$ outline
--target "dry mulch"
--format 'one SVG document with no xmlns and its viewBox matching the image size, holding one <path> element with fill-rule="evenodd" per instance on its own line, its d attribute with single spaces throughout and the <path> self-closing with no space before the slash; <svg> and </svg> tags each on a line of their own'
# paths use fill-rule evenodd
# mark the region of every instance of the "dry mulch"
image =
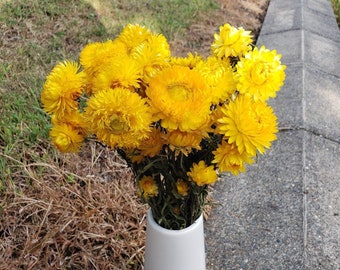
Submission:
<svg viewBox="0 0 340 270">
<path fill-rule="evenodd" d="M 79 155 L 62 155 L 56 154 L 53 160 L 49 156 L 47 146 L 31 150 L 24 161 L 16 161 L 22 173 L 22 183 L 6 182 L 7 188 L 6 193 L 1 193 L 0 210 L 0 270 L 19 269 L 142 269 L 145 238 L 145 217 L 147 206 L 142 204 L 136 194 L 136 189 L 131 171 L 115 152 L 91 142 Z M 214 16 L 210 15 L 202 18 L 188 29 L 188 39 L 184 41 L 178 37 L 171 44 L 175 54 L 182 55 L 194 50 L 204 55 L 208 54 L 213 35 L 218 26 L 227 22 L 236 26 L 242 26 L 248 30 L 252 30 L 256 38 L 258 34 L 269 0 L 219 0 L 221 8 Z M 43 161 L 37 164 L 32 161 L 31 155 L 40 156 Z"/>
</svg>

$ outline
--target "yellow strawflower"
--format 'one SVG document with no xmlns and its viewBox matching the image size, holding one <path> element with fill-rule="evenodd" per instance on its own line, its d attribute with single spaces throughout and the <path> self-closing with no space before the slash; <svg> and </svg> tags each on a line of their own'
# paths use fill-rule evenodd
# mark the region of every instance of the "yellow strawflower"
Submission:
<svg viewBox="0 0 340 270">
<path fill-rule="evenodd" d="M 87 86 L 86 90 L 88 94 L 92 94 L 93 90 L 92 91 L 93 85 L 93 80 L 97 78 L 98 73 L 104 69 L 113 62 L 113 59 L 117 59 L 117 57 L 122 57 L 127 54 L 127 48 L 125 44 L 121 42 L 117 41 L 107 40 L 109 41 L 103 42 L 89 43 L 84 47 L 80 53 L 80 63 L 84 69 L 87 77 Z"/>
<path fill-rule="evenodd" d="M 97 72 L 96 76 L 92 79 L 92 92 L 95 93 L 104 89 L 110 88 L 113 89 L 117 87 L 121 87 L 126 88 L 132 91 L 135 91 L 135 89 L 139 88 L 142 75 L 142 68 L 138 62 L 133 58 L 126 55 L 118 55 L 120 56 L 113 57 L 111 62 L 104 66 L 101 70 Z"/>
<path fill-rule="evenodd" d="M 230 172 L 235 175 L 238 175 L 239 172 L 245 172 L 245 168 L 244 164 L 245 162 L 249 164 L 253 163 L 254 162 L 250 155 L 245 151 L 242 153 L 239 152 L 237 147 L 234 143 L 230 144 L 224 141 L 220 144 L 216 150 L 212 152 L 214 156 L 214 160 L 211 162 L 217 164 L 218 167 L 220 172 L 226 172 L 226 171 Z"/>
<path fill-rule="evenodd" d="M 237 69 L 236 77 L 237 81 L 237 88 L 240 93 L 250 95 L 256 100 L 265 101 L 271 97 L 275 97 L 277 92 L 283 84 L 285 77 L 285 71 L 286 66 L 280 64 L 281 55 L 277 54 L 275 50 L 271 51 L 262 46 L 259 51 L 257 47 L 252 51 L 247 53 L 244 58 L 241 58 L 236 67 Z"/>
<path fill-rule="evenodd" d="M 189 185 L 182 179 L 178 179 L 176 182 L 176 186 L 178 194 L 182 196 L 187 196 L 188 194 L 189 189 Z"/>
<path fill-rule="evenodd" d="M 265 150 L 271 146 L 271 142 L 276 139 L 275 133 L 278 131 L 277 126 L 276 117 L 273 111 L 273 109 L 264 102 L 254 100 L 247 96 L 239 95 L 234 102 L 231 102 L 223 107 L 222 110 L 224 116 L 217 121 L 221 124 L 220 131 L 227 137 L 230 144 L 235 143 L 240 153 L 246 151 L 249 155 L 254 156 L 257 150 L 262 154 Z"/>
<path fill-rule="evenodd" d="M 102 69 L 106 65 L 112 61 L 112 59 L 122 55 L 127 55 L 127 48 L 125 44 L 116 40 L 108 40 L 104 42 L 96 42 L 87 44 L 80 52 L 80 63 L 84 69 L 94 73 Z"/>
<path fill-rule="evenodd" d="M 156 120 L 161 118 L 161 125 L 165 128 L 172 130 L 178 129 L 182 131 L 189 131 L 196 130 L 204 124 L 208 120 L 210 112 L 211 97 L 209 95 L 210 91 L 205 82 L 204 78 L 197 72 L 181 66 L 174 66 L 160 72 L 150 81 L 150 85 L 146 90 L 146 94 L 152 107 L 154 114 Z"/>
<path fill-rule="evenodd" d="M 78 152 L 83 143 L 84 139 L 82 132 L 79 131 L 79 129 L 71 125 L 63 123 L 59 123 L 52 126 L 52 128 L 50 132 L 50 137 L 54 145 L 59 151 L 64 153 L 69 152 Z"/>
<path fill-rule="evenodd" d="M 143 83 L 148 84 L 151 78 L 155 76 L 159 71 L 169 66 L 171 51 L 170 53 L 169 45 L 166 39 L 163 35 L 158 35 L 152 34 L 144 43 L 136 47 L 131 55 L 138 63 L 142 67 L 143 75 Z"/>
<path fill-rule="evenodd" d="M 197 54 L 197 52 L 194 53 L 196 54 L 193 54 L 189 52 L 187 56 L 188 57 L 171 57 L 171 65 L 179 65 L 183 66 L 188 67 L 191 69 L 193 69 L 199 63 L 203 60 L 203 58 L 202 56 Z"/>
<path fill-rule="evenodd" d="M 139 147 L 140 153 L 142 156 L 146 156 L 153 157 L 158 154 L 159 154 L 165 142 L 165 140 L 163 137 L 164 135 L 159 129 L 153 128 L 151 133 L 149 134 L 147 138 L 142 141 Z"/>
<path fill-rule="evenodd" d="M 99 92 L 90 97 L 85 108 L 84 116 L 89 126 L 90 131 L 96 135 L 98 139 L 111 147 L 133 148 L 138 146 L 142 140 L 148 137 L 150 131 L 151 115 L 149 108 L 145 102 L 138 94 L 122 88 L 115 88 L 114 90 L 110 89 L 106 89 Z"/>
<path fill-rule="evenodd" d="M 175 151 L 179 151 L 185 154 L 186 155 L 194 149 L 201 150 L 200 143 L 205 135 L 206 137 L 207 135 L 198 130 L 197 131 L 187 132 L 182 131 L 178 130 L 168 131 L 166 138 L 167 142 L 172 150 Z"/>
<path fill-rule="evenodd" d="M 48 75 L 41 94 L 41 101 L 43 105 L 44 110 L 49 114 L 56 114 L 62 117 L 65 114 L 71 114 L 73 111 L 78 109 L 78 102 L 77 100 L 81 95 L 84 89 L 86 76 L 83 72 L 79 72 L 80 67 L 77 63 L 69 61 L 64 61 L 66 62 L 59 63 L 54 67 L 49 75 Z"/>
<path fill-rule="evenodd" d="M 158 195 L 158 187 L 156 183 L 152 177 L 150 176 L 143 176 L 143 178 L 139 181 L 140 195 L 141 196 L 145 198 L 143 199 L 148 199 L 149 197 L 153 197 Z"/>
<path fill-rule="evenodd" d="M 60 117 L 60 115 L 52 115 L 51 121 L 52 125 L 65 124 L 66 124 L 73 127 L 76 130 L 78 130 L 79 134 L 83 134 L 85 137 L 87 133 L 87 126 L 84 118 L 82 114 L 82 113 L 79 112 L 79 110 L 75 110 L 70 114 L 64 114 L 63 117 Z"/>
<path fill-rule="evenodd" d="M 216 57 L 208 57 L 205 61 L 201 61 L 195 66 L 194 70 L 198 71 L 206 80 L 211 90 L 212 103 L 217 104 L 226 100 L 234 93 L 236 89 L 236 85 L 234 79 L 234 73 L 229 61 L 220 59 Z"/>
<path fill-rule="evenodd" d="M 217 181 L 218 177 L 214 168 L 214 166 L 206 166 L 205 162 L 202 159 L 198 164 L 196 163 L 195 162 L 189 172 L 187 172 L 187 175 L 199 186 L 201 186 L 214 183 Z"/>
<path fill-rule="evenodd" d="M 231 56 L 234 57 L 238 57 L 243 55 L 250 50 L 251 50 L 252 36 L 250 35 L 250 31 L 245 31 L 242 27 L 236 28 L 228 24 L 219 27 L 219 34 L 214 34 L 214 41 L 211 46 L 212 52 L 215 55 L 220 58 L 227 58 Z"/>
<path fill-rule="evenodd" d="M 128 54 L 130 54 L 134 53 L 135 49 L 142 44 L 146 42 L 152 36 L 152 32 L 148 29 L 144 27 L 137 24 L 128 24 L 122 31 L 116 40 L 123 43 L 127 48 Z"/>
</svg>

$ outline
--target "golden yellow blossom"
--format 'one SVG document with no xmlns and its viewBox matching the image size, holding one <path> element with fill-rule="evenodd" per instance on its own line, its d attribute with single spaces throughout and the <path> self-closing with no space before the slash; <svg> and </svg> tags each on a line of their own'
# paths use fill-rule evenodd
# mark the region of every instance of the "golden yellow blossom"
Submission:
<svg viewBox="0 0 340 270">
<path fill-rule="evenodd" d="M 201 150 L 200 143 L 204 136 L 208 136 L 205 134 L 198 130 L 199 131 L 186 132 L 178 130 L 168 131 L 166 138 L 166 140 L 170 147 L 173 151 L 179 151 L 185 154 L 186 155 L 193 149 Z"/>
<path fill-rule="evenodd" d="M 188 194 L 189 189 L 189 185 L 182 179 L 178 179 L 176 182 L 176 186 L 178 194 L 182 196 L 187 196 Z"/>
<path fill-rule="evenodd" d="M 172 130 L 180 129 L 182 131 L 189 131 L 198 129 L 201 126 L 208 120 L 210 112 L 211 97 L 209 95 L 210 91 L 207 86 L 203 77 L 197 72 L 181 66 L 174 66 L 160 72 L 151 80 L 150 85 L 146 90 L 146 93 L 155 115 L 155 119 L 161 119 L 161 125 L 165 128 Z"/>
<path fill-rule="evenodd" d="M 218 178 L 218 176 L 215 171 L 214 166 L 207 166 L 203 160 L 201 160 L 198 164 L 196 163 L 195 162 L 189 172 L 187 172 L 187 175 L 199 186 L 207 185 L 208 184 L 212 184 L 216 182 Z"/>
<path fill-rule="evenodd" d="M 239 172 L 245 172 L 245 168 L 244 164 L 245 162 L 249 164 L 253 163 L 253 160 L 249 154 L 245 151 L 242 153 L 239 152 L 237 147 L 234 143 L 230 144 L 224 141 L 220 144 L 216 150 L 212 152 L 214 155 L 214 160 L 211 162 L 217 164 L 218 167 L 220 172 L 224 172 L 228 171 L 237 176 Z"/>
<path fill-rule="evenodd" d="M 231 102 L 222 109 L 224 116 L 217 121 L 222 124 L 221 125 L 220 129 L 227 138 L 229 143 L 236 143 L 238 149 L 241 154 L 245 151 L 250 155 L 254 156 L 257 150 L 262 154 L 265 150 L 271 146 L 271 142 L 276 139 L 275 133 L 278 131 L 277 126 L 276 117 L 273 111 L 273 109 L 264 102 L 254 100 L 247 96 L 239 95 L 234 102 Z"/>
<path fill-rule="evenodd" d="M 171 57 L 171 65 L 178 65 L 188 67 L 191 69 L 193 69 L 199 63 L 203 60 L 203 57 L 196 52 L 193 54 L 189 52 L 187 56 L 188 57 Z"/>
<path fill-rule="evenodd" d="M 128 54 L 132 54 L 137 47 L 144 43 L 151 37 L 152 33 L 150 30 L 144 27 L 137 24 L 128 24 L 122 31 L 116 40 L 123 43 L 127 48 Z"/>
<path fill-rule="evenodd" d="M 141 196 L 145 198 L 143 199 L 148 199 L 149 197 L 153 197 L 158 195 L 158 187 L 156 183 L 152 177 L 150 176 L 143 176 L 141 180 L 139 181 L 140 195 Z"/>
<path fill-rule="evenodd" d="M 99 140 L 112 147 L 121 147 L 130 148 L 137 147 L 143 139 L 147 138 L 150 131 L 151 115 L 149 108 L 143 99 L 138 94 L 122 88 L 115 88 L 114 90 L 110 89 L 106 89 L 99 92 L 90 97 L 85 108 L 84 117 L 86 118 L 90 131 L 95 134 Z"/>
<path fill-rule="evenodd" d="M 280 64 L 281 55 L 277 54 L 275 50 L 271 51 L 262 46 L 260 49 L 256 48 L 252 51 L 247 53 L 244 58 L 241 58 L 237 65 L 237 71 L 236 75 L 237 83 L 237 88 L 240 93 L 252 96 L 256 100 L 265 101 L 271 97 L 275 97 L 277 92 L 283 84 L 285 77 L 285 66 Z"/>
<path fill-rule="evenodd" d="M 228 24 L 219 27 L 219 34 L 214 34 L 214 41 L 211 46 L 213 54 L 220 58 L 228 58 L 229 56 L 236 57 L 243 55 L 250 50 L 251 50 L 252 36 L 250 35 L 250 31 L 245 31 L 242 27 L 236 28 Z"/>
<path fill-rule="evenodd" d="M 147 138 L 142 141 L 138 149 L 140 150 L 140 154 L 144 156 L 154 157 L 155 155 L 159 154 L 165 142 L 163 135 L 164 135 L 159 129 L 153 128 L 151 133 L 149 134 Z"/>
<path fill-rule="evenodd" d="M 67 152 L 78 152 L 84 140 L 83 134 L 78 129 L 71 125 L 63 123 L 59 123 L 61 124 L 56 124 L 52 126 L 52 128 L 50 132 L 50 137 L 54 145 L 59 151 L 64 153 Z"/>
<path fill-rule="evenodd" d="M 104 89 L 110 88 L 113 89 L 117 87 L 121 87 L 126 88 L 134 92 L 136 88 L 139 88 L 139 84 L 142 76 L 142 68 L 138 62 L 134 59 L 126 55 L 121 55 L 112 58 L 112 61 L 103 67 L 92 80 L 92 92 L 95 93 Z"/>
<path fill-rule="evenodd" d="M 104 42 L 97 42 L 88 44 L 81 50 L 80 55 L 80 63 L 84 69 L 92 72 L 96 72 L 112 61 L 112 59 L 118 56 L 127 55 L 127 48 L 125 44 L 121 42 L 114 40 L 108 40 Z"/>
<path fill-rule="evenodd" d="M 88 94 L 92 94 L 93 81 L 96 77 L 100 71 L 104 69 L 113 62 L 114 59 L 117 59 L 117 56 L 122 57 L 127 55 L 127 48 L 124 43 L 117 41 L 107 40 L 109 41 L 103 42 L 90 43 L 84 47 L 80 53 L 80 62 L 83 68 L 87 78 L 87 84 L 86 91 Z"/>
<path fill-rule="evenodd" d="M 52 125 L 66 124 L 73 127 L 76 130 L 78 130 L 79 134 L 83 134 L 85 136 L 87 133 L 87 127 L 86 122 L 82 114 L 82 113 L 79 112 L 79 110 L 75 110 L 70 114 L 66 114 L 62 117 L 61 117 L 58 115 L 52 115 L 51 121 Z"/>
<path fill-rule="evenodd" d="M 166 39 L 163 35 L 158 35 L 152 34 L 144 43 L 136 47 L 131 55 L 139 64 L 142 68 L 143 74 L 143 83 L 148 84 L 151 78 L 155 76 L 159 71 L 169 66 L 171 51 L 170 53 L 169 45 Z"/>
<path fill-rule="evenodd" d="M 41 101 L 43 105 L 45 111 L 49 114 L 56 114 L 62 117 L 63 115 L 72 113 L 73 111 L 78 109 L 78 99 L 82 93 L 85 85 L 85 75 L 83 72 L 79 72 L 80 67 L 77 63 L 69 61 L 65 61 L 56 65 L 48 76 L 44 85 L 41 95 Z"/>
<path fill-rule="evenodd" d="M 217 104 L 220 102 L 224 102 L 227 99 L 234 93 L 236 89 L 236 85 L 234 79 L 234 73 L 229 60 L 222 60 L 216 57 L 209 57 L 204 61 L 199 62 L 194 69 L 200 73 L 206 80 L 211 90 L 212 103 Z"/>
</svg>

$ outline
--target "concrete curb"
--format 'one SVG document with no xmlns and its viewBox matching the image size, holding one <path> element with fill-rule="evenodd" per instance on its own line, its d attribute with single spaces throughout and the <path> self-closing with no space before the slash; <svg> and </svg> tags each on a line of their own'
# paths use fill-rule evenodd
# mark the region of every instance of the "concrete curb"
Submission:
<svg viewBox="0 0 340 270">
<path fill-rule="evenodd" d="M 268 49 L 276 49 L 282 56 L 282 62 L 287 65 L 285 84 L 275 99 L 270 101 L 278 117 L 280 129 L 278 139 L 267 153 L 259 158 L 257 163 L 249 167 L 247 173 L 236 177 L 228 176 L 217 184 L 214 195 L 219 205 L 214 207 L 210 219 L 205 223 L 207 258 L 207 269 L 285 269 L 332 270 L 340 269 L 340 83 L 340 34 L 330 2 L 326 0 L 271 0 L 258 41 L 257 46 L 265 45 Z"/>
</svg>

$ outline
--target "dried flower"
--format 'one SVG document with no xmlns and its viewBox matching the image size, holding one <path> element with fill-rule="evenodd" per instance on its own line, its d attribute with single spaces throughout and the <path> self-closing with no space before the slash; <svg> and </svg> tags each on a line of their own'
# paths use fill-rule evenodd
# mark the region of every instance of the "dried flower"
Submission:
<svg viewBox="0 0 340 270">
<path fill-rule="evenodd" d="M 272 109 L 265 101 L 271 97 L 275 97 L 285 78 L 285 66 L 280 63 L 280 55 L 263 47 L 252 49 L 250 32 L 226 24 L 220 27 L 220 32 L 215 34 L 210 57 L 204 58 L 196 53 L 188 53 L 188 57 L 172 58 L 167 39 L 162 35 L 153 33 L 145 27 L 128 24 L 116 39 L 86 45 L 80 52 L 80 64 L 68 61 L 58 64 L 47 77 L 41 97 L 44 110 L 51 115 L 52 128 L 50 132 L 51 139 L 56 148 L 63 152 L 78 152 L 87 137 L 91 137 L 114 149 L 122 156 L 133 169 L 141 198 L 151 207 L 155 220 L 162 226 L 169 229 L 181 229 L 191 225 L 201 214 L 208 191 L 208 186 L 216 182 L 220 172 L 230 172 L 234 174 L 245 171 L 245 164 L 253 163 L 255 154 L 264 152 L 276 138 L 277 126 L 276 117 Z"/>
</svg>

